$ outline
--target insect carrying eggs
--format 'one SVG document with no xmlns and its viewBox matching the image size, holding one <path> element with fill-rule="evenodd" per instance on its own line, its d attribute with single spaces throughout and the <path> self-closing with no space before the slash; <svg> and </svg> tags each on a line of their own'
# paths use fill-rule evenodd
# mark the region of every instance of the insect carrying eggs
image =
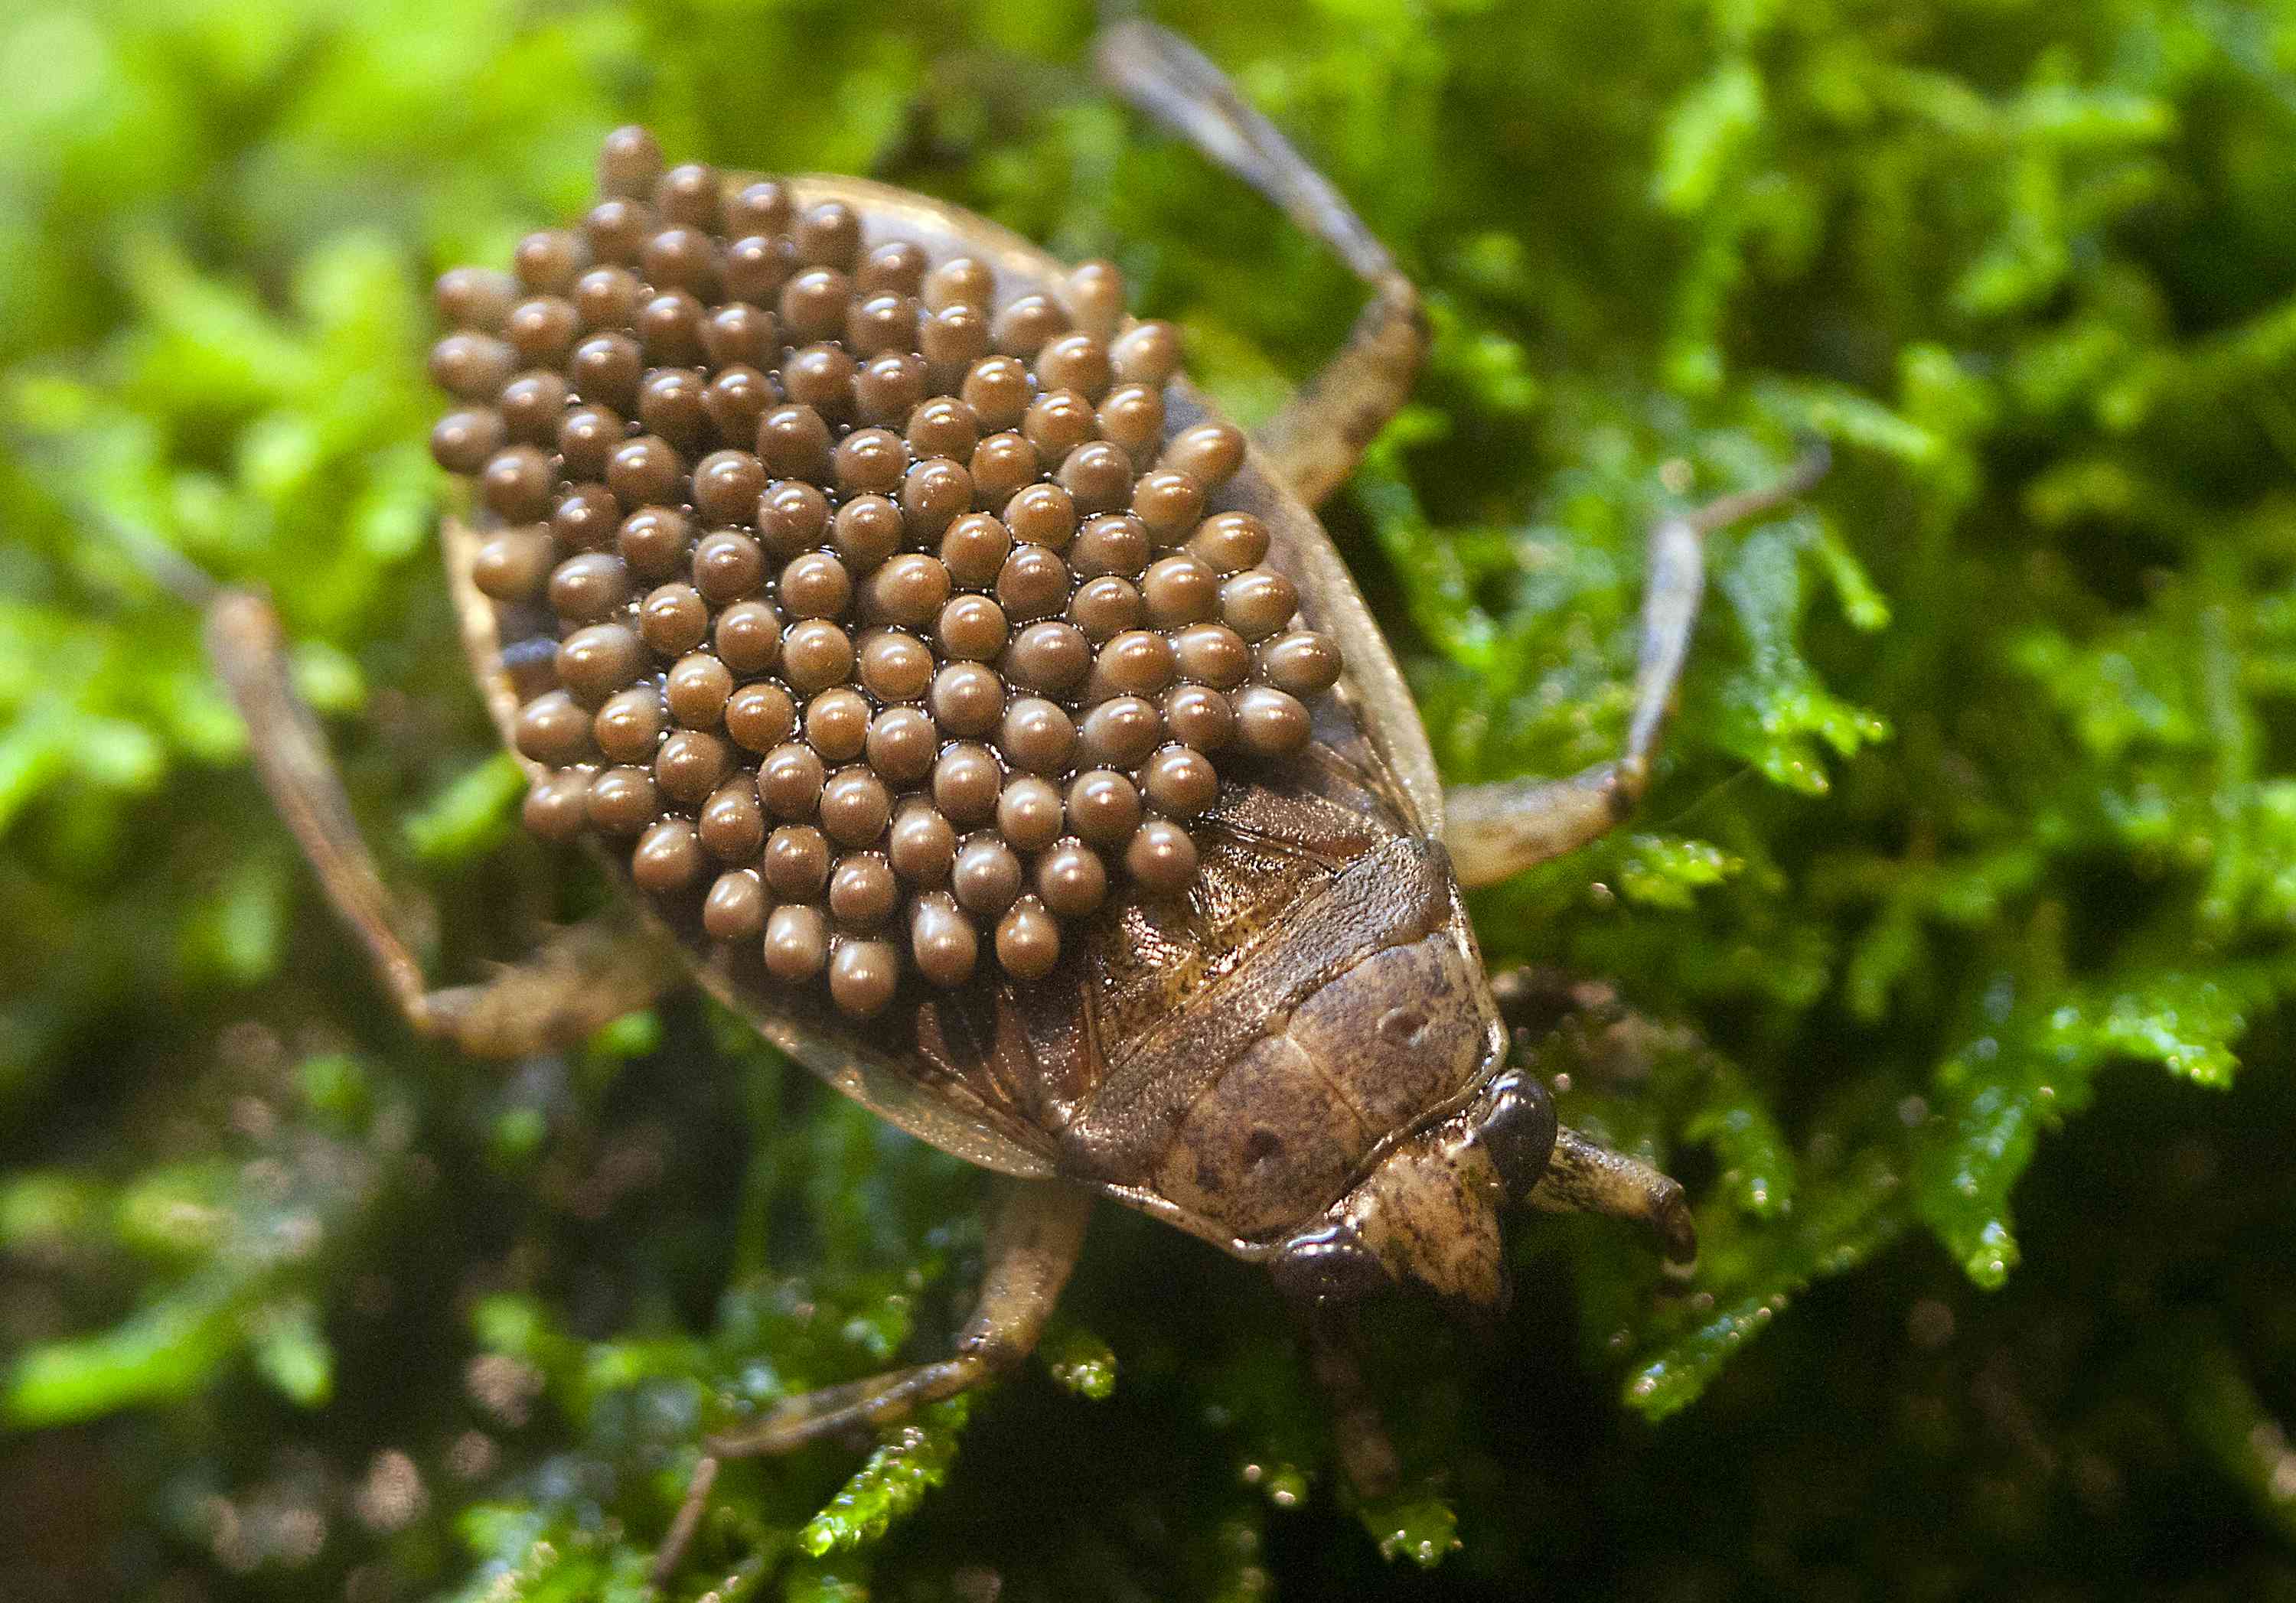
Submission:
<svg viewBox="0 0 2296 1603">
<path fill-rule="evenodd" d="M 600 838 L 660 905 L 789 984 L 815 983 L 856 1017 L 887 1006 L 906 981 L 951 988 L 992 966 L 1023 982 L 1050 972 L 1077 928 L 1128 885 L 1151 896 L 1185 894 L 1200 869 L 1192 824 L 1218 806 L 1222 764 L 1296 756 L 1310 738 L 1308 704 L 1340 677 L 1336 643 L 1299 625 L 1297 591 L 1267 563 L 1268 532 L 1250 513 L 1218 507 L 1244 454 L 1242 436 L 1219 421 L 1167 433 L 1164 397 L 1179 359 L 1170 324 L 1121 324 L 1122 279 L 1105 263 L 1077 268 L 1061 292 L 1004 295 L 988 263 L 896 239 L 870 243 L 855 211 L 834 200 L 804 207 L 778 182 L 733 183 L 696 164 L 666 169 L 650 135 L 624 128 L 605 143 L 601 199 L 578 228 L 529 235 L 509 275 L 459 268 L 441 277 L 433 374 L 456 402 L 431 438 L 439 464 L 471 479 L 489 518 L 472 569 L 477 588 L 556 645 L 514 722 L 517 749 L 543 771 L 525 807 L 529 826 L 549 839 Z"/>
</svg>

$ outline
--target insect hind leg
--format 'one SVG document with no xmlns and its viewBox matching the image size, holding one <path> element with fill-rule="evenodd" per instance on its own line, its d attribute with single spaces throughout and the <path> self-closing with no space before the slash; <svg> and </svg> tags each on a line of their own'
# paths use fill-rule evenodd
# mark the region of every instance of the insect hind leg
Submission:
<svg viewBox="0 0 2296 1603">
<path fill-rule="evenodd" d="M 1644 1164 L 1563 1126 L 1559 1130 L 1547 1170 L 1527 1198 L 1532 1206 L 1552 1212 L 1590 1212 L 1643 1223 L 1657 1235 L 1672 1272 L 1685 1276 L 1694 1271 L 1697 1255 L 1696 1228 L 1682 1184 Z"/>
</svg>

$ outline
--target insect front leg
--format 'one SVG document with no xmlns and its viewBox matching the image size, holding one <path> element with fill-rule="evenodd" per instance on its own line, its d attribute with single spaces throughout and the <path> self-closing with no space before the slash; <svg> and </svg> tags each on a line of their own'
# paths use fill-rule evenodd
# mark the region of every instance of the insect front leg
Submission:
<svg viewBox="0 0 2296 1603">
<path fill-rule="evenodd" d="M 1689 650 L 1704 589 L 1704 538 L 1714 530 L 1770 510 L 1808 490 L 1826 470 L 1827 453 L 1816 446 L 1775 484 L 1714 501 L 1691 513 L 1660 519 L 1650 536 L 1634 708 L 1623 754 L 1562 780 L 1523 779 L 1456 787 L 1447 795 L 1445 838 L 1459 881 L 1469 886 L 1492 883 L 1572 852 L 1599 838 L 1631 814 L 1643 797 Z"/>
<path fill-rule="evenodd" d="M 1101 75 L 1118 93 L 1260 191 L 1304 230 L 1333 249 L 1374 291 L 1344 347 L 1253 438 L 1255 447 L 1310 507 L 1317 504 L 1344 481 L 1372 439 L 1406 400 L 1425 356 L 1430 332 L 1419 294 L 1384 246 L 1347 202 L 1269 121 L 1244 102 L 1226 76 L 1201 53 L 1169 31 L 1142 21 L 1123 20 L 1105 29 L 1095 49 Z"/>
<path fill-rule="evenodd" d="M 988 1264 L 974 1312 L 957 1337 L 952 1357 L 791 1398 L 756 1427 L 710 1439 L 653 1568 L 657 1583 L 672 1574 L 698 1522 L 722 1462 L 726 1459 L 782 1453 L 859 1427 L 879 1427 L 901 1421 L 920 1406 L 958 1394 L 1011 1370 L 1034 1351 L 1079 1255 L 1094 1194 L 1060 1182 L 1000 1181 L 1006 1190 L 987 1240 Z"/>
<path fill-rule="evenodd" d="M 331 903 L 364 946 L 397 1007 L 417 1031 L 480 1057 L 512 1057 L 578 1040 L 619 1016 L 646 1005 L 675 982 L 678 970 L 667 943 L 626 911 L 564 930 L 522 963 L 504 968 L 486 983 L 437 991 L 428 989 L 373 858 L 357 825 L 316 719 L 291 686 L 279 620 L 266 599 L 250 592 L 223 588 L 206 599 L 207 650 L 248 728 L 252 756 L 267 793 L 313 866 Z"/>
</svg>

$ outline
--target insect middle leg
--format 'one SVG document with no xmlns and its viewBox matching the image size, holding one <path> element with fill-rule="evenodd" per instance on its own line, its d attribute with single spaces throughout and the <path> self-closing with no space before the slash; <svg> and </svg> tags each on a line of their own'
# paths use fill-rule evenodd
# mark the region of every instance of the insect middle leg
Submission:
<svg viewBox="0 0 2296 1603">
<path fill-rule="evenodd" d="M 1471 886 L 1492 883 L 1572 852 L 1599 838 L 1631 814 L 1647 789 L 1651 769 L 1687 657 L 1704 589 L 1704 536 L 1717 529 L 1769 510 L 1805 492 L 1824 474 L 1829 458 L 1817 445 L 1775 482 L 1660 521 L 1651 533 L 1635 701 L 1623 754 L 1562 779 L 1520 779 L 1452 788 L 1446 798 L 1445 841 L 1460 882 Z"/>
<path fill-rule="evenodd" d="M 924 1404 L 956 1394 L 1009 1370 L 1034 1351 L 1080 1254 L 1094 1198 L 1091 1192 L 1058 1182 L 1010 1180 L 987 1240 L 988 1264 L 974 1312 L 960 1332 L 949 1358 L 808 1393 L 787 1401 L 756 1427 L 710 1439 L 654 1566 L 657 1583 L 673 1573 L 700 1517 L 721 1463 L 726 1459 L 783 1453 L 857 1427 L 895 1424 Z"/>
<path fill-rule="evenodd" d="M 1332 249 L 1374 291 L 1344 347 L 1254 438 L 1254 447 L 1311 507 L 1343 482 L 1372 439 L 1406 400 L 1425 356 L 1430 332 L 1419 294 L 1389 251 L 1347 202 L 1267 119 L 1244 102 L 1226 76 L 1198 50 L 1168 30 L 1136 20 L 1109 25 L 1096 46 L 1100 73 L 1119 94 L 1258 189 L 1309 233 Z"/>
<path fill-rule="evenodd" d="M 668 941 L 625 910 L 562 931 L 528 958 L 478 985 L 429 990 L 368 846 L 357 828 L 316 717 L 291 687 L 279 620 L 266 599 L 245 590 L 220 589 L 205 598 L 207 650 L 248 728 L 253 758 L 273 802 L 312 864 L 332 906 L 360 941 L 398 1008 L 417 1031 L 480 1057 L 512 1057 L 576 1041 L 619 1016 L 647 1005 L 675 982 L 679 972 Z"/>
</svg>

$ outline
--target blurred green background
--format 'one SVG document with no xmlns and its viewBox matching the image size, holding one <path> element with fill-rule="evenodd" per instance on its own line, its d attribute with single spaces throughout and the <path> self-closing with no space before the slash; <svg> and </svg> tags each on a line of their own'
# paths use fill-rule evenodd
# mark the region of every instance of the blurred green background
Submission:
<svg viewBox="0 0 2296 1603">
<path fill-rule="evenodd" d="M 1370 1321 L 1409 1485 L 1368 1509 L 1338 1488 L 1321 1410 L 1265 1280 L 1145 1220 L 1107 1207 L 1043 1362 L 866 1461 L 834 1447 L 730 1472 L 676 1596 L 743 1599 L 2296 1598 L 2296 1091 L 2288 1074 L 2296 953 L 2296 7 L 2223 0 L 1426 0 L 1240 4 L 1158 4 L 1303 143 L 1430 290 L 1439 339 L 1427 380 L 1327 516 L 1405 659 L 1452 778 L 1570 770 L 1613 748 L 1628 703 L 1642 525 L 1658 511 L 1772 471 L 1814 428 L 1839 463 L 1808 506 L 1724 538 L 1677 734 L 1650 808 L 1620 839 L 1474 903 L 1489 954 L 1610 980 L 1628 1008 L 1547 1043 L 1566 1117 L 1668 1165 L 1693 1187 L 1707 1250 L 1694 1287 L 1667 1285 L 1646 1241 L 1599 1220 L 1519 1221 L 1513 1311 L 1480 1331 L 1398 1301 Z M 586 874 L 516 832 L 515 781 L 460 673 L 430 537 L 444 487 L 426 457 L 428 279 L 574 211 L 604 129 L 643 119 L 677 158 L 870 173 L 979 209 L 1070 257 L 1112 256 L 1237 416 L 1259 419 L 1341 339 L 1359 291 L 1252 196 L 1093 90 L 1082 0 L 901 5 L 476 0 L 18 0 L 0 20 L 0 1594 L 14 1601 L 634 1598 L 704 1427 L 941 1343 L 979 1266 L 980 1177 L 874 1123 L 686 997 L 615 1026 L 578 1053 L 486 1068 L 422 1049 L 396 1022 L 265 807 L 189 618 L 127 553 L 156 543 L 275 594 L 391 879 L 435 933 L 431 972 L 466 979 L 599 896 Z"/>
</svg>

